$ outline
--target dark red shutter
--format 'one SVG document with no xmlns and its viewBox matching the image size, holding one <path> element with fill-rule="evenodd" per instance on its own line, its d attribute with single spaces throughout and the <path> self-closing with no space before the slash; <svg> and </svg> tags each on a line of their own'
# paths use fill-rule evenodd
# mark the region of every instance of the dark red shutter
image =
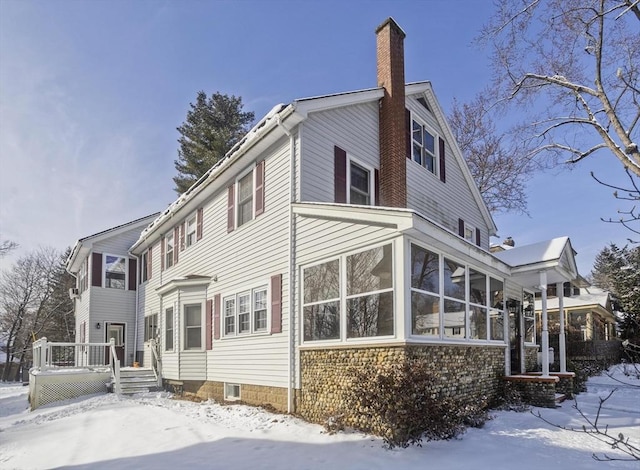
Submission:
<svg viewBox="0 0 640 470">
<path fill-rule="evenodd" d="M 464 220 L 460 218 L 459 218 L 458 222 L 458 226 L 459 236 L 463 237 L 464 239 L 465 231 L 465 227 Z"/>
<path fill-rule="evenodd" d="M 161 270 L 162 272 L 165 268 L 165 239 L 164 237 L 160 239 L 161 255 Z"/>
<path fill-rule="evenodd" d="M 271 333 L 282 333 L 282 274 L 271 276 Z"/>
<path fill-rule="evenodd" d="M 196 218 L 196 239 L 199 240 L 202 238 L 203 232 L 203 208 L 199 208 L 197 211 Z"/>
<path fill-rule="evenodd" d="M 152 246 L 150 246 L 148 250 L 147 261 L 147 280 L 152 278 L 152 273 Z"/>
<path fill-rule="evenodd" d="M 135 291 L 137 282 L 136 278 L 137 266 L 137 260 L 135 259 L 131 259 L 130 257 L 129 262 L 129 267 L 128 272 L 129 276 L 128 283 L 128 289 L 131 290 Z"/>
<path fill-rule="evenodd" d="M 347 203 L 347 180 L 346 176 L 347 168 L 347 164 L 346 151 L 336 146 L 334 148 L 334 194 L 335 198 L 334 202 L 339 203 Z"/>
<path fill-rule="evenodd" d="M 379 170 L 375 168 L 374 173 L 374 196 L 375 198 L 374 205 L 378 206 L 381 205 L 380 201 L 379 180 Z"/>
<path fill-rule="evenodd" d="M 446 170 L 445 147 L 445 143 L 443 139 L 439 137 L 439 153 L 440 179 L 442 182 L 446 182 Z"/>
<path fill-rule="evenodd" d="M 228 189 L 228 195 L 227 218 L 227 231 L 232 232 L 235 227 L 235 208 L 234 185 L 230 185 Z"/>
<path fill-rule="evenodd" d="M 185 226 L 186 222 L 183 222 L 183 223 L 179 225 L 180 239 L 180 251 L 183 251 L 185 248 Z"/>
<path fill-rule="evenodd" d="M 92 280 L 91 285 L 97 287 L 102 287 L 102 273 L 103 269 L 102 264 L 102 254 L 93 252 L 92 257 L 92 270 L 91 268 Z"/>
<path fill-rule="evenodd" d="M 206 303 L 206 317 L 205 321 L 206 333 L 206 349 L 211 351 L 212 347 L 212 328 L 213 300 L 209 299 Z"/>
<path fill-rule="evenodd" d="M 178 226 L 174 228 L 174 235 L 173 239 L 174 243 L 173 252 L 174 265 L 178 264 L 179 244 L 179 238 L 180 232 L 179 228 Z"/>
<path fill-rule="evenodd" d="M 476 240 L 476 244 L 477 246 L 481 246 L 481 233 L 479 228 L 476 228 L 476 234 L 475 232 Z"/>
<path fill-rule="evenodd" d="M 256 180 L 255 197 L 255 215 L 257 216 L 263 213 L 265 208 L 265 190 L 264 186 L 265 182 L 265 162 L 264 160 L 256 164 L 256 175 L 255 182 Z"/>
<path fill-rule="evenodd" d="M 412 158 L 412 129 L 411 114 L 409 110 L 405 107 L 405 137 L 406 153 L 406 157 L 410 159 Z"/>
<path fill-rule="evenodd" d="M 219 293 L 214 296 L 214 300 L 213 309 L 214 307 L 213 320 L 214 327 L 213 329 L 214 335 L 214 339 L 220 339 L 220 310 L 221 304 L 220 306 L 221 298 Z"/>
</svg>

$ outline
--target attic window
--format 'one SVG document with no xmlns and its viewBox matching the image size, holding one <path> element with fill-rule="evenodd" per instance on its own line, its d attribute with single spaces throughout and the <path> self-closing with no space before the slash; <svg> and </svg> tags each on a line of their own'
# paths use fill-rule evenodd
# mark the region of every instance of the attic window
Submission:
<svg viewBox="0 0 640 470">
<path fill-rule="evenodd" d="M 436 134 L 432 132 L 424 125 L 416 120 L 412 120 L 412 159 L 424 167 L 433 174 L 438 175 L 438 169 L 437 165 L 438 161 L 436 147 Z"/>
<path fill-rule="evenodd" d="M 419 97 L 418 99 L 417 97 L 417 101 L 430 112 L 432 112 L 426 101 L 427 100 L 423 97 Z"/>
</svg>

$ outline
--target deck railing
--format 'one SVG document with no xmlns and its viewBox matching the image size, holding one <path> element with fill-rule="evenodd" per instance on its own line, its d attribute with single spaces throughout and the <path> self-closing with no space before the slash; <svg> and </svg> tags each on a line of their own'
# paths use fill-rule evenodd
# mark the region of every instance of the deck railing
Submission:
<svg viewBox="0 0 640 470">
<path fill-rule="evenodd" d="M 44 337 L 33 342 L 33 367 L 39 370 L 66 369 L 103 368 L 110 368 L 114 383 L 114 392 L 120 393 L 120 361 L 117 357 L 114 339 L 107 343 L 82 343 L 48 342 L 48 338 Z"/>
<path fill-rule="evenodd" d="M 159 343 L 154 339 L 150 339 L 151 360 L 151 364 L 155 377 L 157 381 L 158 387 L 162 388 L 162 364 L 160 359 L 159 350 Z"/>
</svg>

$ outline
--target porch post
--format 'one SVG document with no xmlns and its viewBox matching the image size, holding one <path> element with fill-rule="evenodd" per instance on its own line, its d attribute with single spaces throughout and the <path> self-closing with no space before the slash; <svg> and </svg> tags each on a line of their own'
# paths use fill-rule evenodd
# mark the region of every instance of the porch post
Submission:
<svg viewBox="0 0 640 470">
<path fill-rule="evenodd" d="M 563 283 L 559 282 L 560 283 L 556 283 L 556 288 L 558 299 L 558 308 L 559 320 L 560 324 L 559 341 L 559 354 L 560 372 L 563 373 L 567 372 L 566 369 L 566 354 L 565 331 L 565 314 L 563 306 L 564 292 Z"/>
<path fill-rule="evenodd" d="M 542 322 L 541 343 L 542 373 L 542 377 L 549 377 L 549 355 L 548 351 L 549 343 L 547 310 L 547 275 L 546 271 L 540 271 L 540 278 L 541 301 L 542 307 Z"/>
</svg>

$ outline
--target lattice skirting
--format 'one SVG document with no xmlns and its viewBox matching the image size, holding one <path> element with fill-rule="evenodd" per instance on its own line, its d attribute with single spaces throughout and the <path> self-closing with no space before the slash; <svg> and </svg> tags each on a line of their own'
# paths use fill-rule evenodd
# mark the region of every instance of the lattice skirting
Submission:
<svg viewBox="0 0 640 470">
<path fill-rule="evenodd" d="M 110 373 L 89 371 L 80 373 L 77 372 L 68 374 L 58 371 L 53 374 L 48 374 L 44 372 L 31 373 L 29 385 L 30 389 L 29 397 L 32 410 L 49 403 L 91 394 L 107 392 L 107 386 L 111 379 Z"/>
</svg>

